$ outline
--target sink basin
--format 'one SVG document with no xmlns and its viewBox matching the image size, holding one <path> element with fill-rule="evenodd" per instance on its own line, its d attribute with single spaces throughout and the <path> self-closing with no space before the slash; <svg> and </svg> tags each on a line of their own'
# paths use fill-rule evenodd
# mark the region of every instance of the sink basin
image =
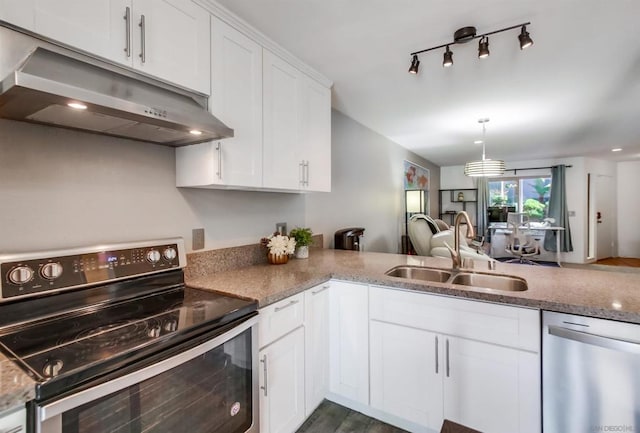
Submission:
<svg viewBox="0 0 640 433">
<path fill-rule="evenodd" d="M 427 281 L 445 282 L 451 277 L 451 273 L 447 271 L 438 269 L 413 266 L 397 266 L 384 273 L 389 276 Z"/>
<path fill-rule="evenodd" d="M 492 275 L 477 273 L 461 272 L 454 276 L 450 281 L 450 283 L 454 284 L 477 287 L 503 291 L 526 291 L 528 288 L 526 280 L 516 277 L 497 275 Z"/>
</svg>

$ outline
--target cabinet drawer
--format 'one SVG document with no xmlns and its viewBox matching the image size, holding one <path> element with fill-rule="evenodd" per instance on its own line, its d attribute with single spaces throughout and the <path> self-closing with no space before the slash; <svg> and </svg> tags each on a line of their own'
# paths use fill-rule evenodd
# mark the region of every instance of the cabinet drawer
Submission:
<svg viewBox="0 0 640 433">
<path fill-rule="evenodd" d="M 371 287 L 370 296 L 370 314 L 372 319 L 460 337 L 502 345 L 536 352 L 540 351 L 540 311 L 533 309 L 501 305 L 478 301 L 438 296 L 428 294 L 381 287 Z"/>
<path fill-rule="evenodd" d="M 264 347 L 303 324 L 304 312 L 304 292 L 299 294 L 289 297 L 264 308 L 260 309 L 259 334 L 259 344 L 260 348 Z"/>
<path fill-rule="evenodd" d="M 22 433 L 26 432 L 26 413 L 25 409 L 18 409 L 14 411 L 10 410 L 9 411 L 0 413 L 0 432 Z"/>
</svg>

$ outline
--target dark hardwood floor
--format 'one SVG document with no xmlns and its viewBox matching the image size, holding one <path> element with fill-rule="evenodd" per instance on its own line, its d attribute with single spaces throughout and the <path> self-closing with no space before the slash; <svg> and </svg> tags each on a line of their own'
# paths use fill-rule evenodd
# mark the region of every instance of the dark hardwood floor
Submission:
<svg viewBox="0 0 640 433">
<path fill-rule="evenodd" d="M 384 423 L 357 412 L 334 403 L 325 399 L 300 428 L 296 433 L 406 433 L 406 431 Z"/>
</svg>

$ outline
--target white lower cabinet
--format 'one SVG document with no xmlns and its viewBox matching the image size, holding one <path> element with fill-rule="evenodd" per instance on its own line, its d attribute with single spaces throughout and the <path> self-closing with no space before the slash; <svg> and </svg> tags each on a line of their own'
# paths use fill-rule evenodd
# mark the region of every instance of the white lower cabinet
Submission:
<svg viewBox="0 0 640 433">
<path fill-rule="evenodd" d="M 417 431 L 438 432 L 444 418 L 480 431 L 494 433 L 541 433 L 539 330 L 539 311 L 533 310 L 375 287 L 370 290 L 370 323 L 371 407 L 395 418 L 411 423 L 409 429 Z"/>
<path fill-rule="evenodd" d="M 428 428 L 438 431 L 442 425 L 443 403 L 442 399 L 443 385 L 441 374 L 442 370 L 442 339 L 435 333 L 403 326 L 375 321 L 371 321 L 370 327 L 371 343 L 370 365 L 371 371 L 371 406 L 376 409 Z"/>
<path fill-rule="evenodd" d="M 328 282 L 308 290 L 304 293 L 305 313 L 305 412 L 308 417 L 325 398 L 328 392 L 329 384 L 329 327 L 329 301 L 331 284 Z"/>
<path fill-rule="evenodd" d="M 444 376 L 444 417 L 483 432 L 502 433 L 527 432 L 540 432 L 540 388 L 539 375 L 540 367 L 538 354 L 455 337 L 445 337 L 445 354 L 448 358 L 449 366 Z"/>
<path fill-rule="evenodd" d="M 304 369 L 304 328 L 300 327 L 291 333 L 269 345 L 259 352 L 260 370 L 259 374 L 260 392 L 260 433 L 293 433 L 305 420 Z"/>
<path fill-rule="evenodd" d="M 337 281 L 332 281 L 332 289 L 330 293 L 330 392 L 349 401 L 365 405 L 369 405 L 369 356 L 368 289 L 367 285 Z"/>
<path fill-rule="evenodd" d="M 260 431 L 264 433 L 293 433 L 325 398 L 413 432 L 437 433 L 445 418 L 486 433 L 541 433 L 540 314 L 537 310 L 333 280 L 260 309 Z"/>
<path fill-rule="evenodd" d="M 26 410 L 23 408 L 15 410 L 10 410 L 6 412 L 0 413 L 0 432 L 21 433 L 26 432 Z"/>
</svg>

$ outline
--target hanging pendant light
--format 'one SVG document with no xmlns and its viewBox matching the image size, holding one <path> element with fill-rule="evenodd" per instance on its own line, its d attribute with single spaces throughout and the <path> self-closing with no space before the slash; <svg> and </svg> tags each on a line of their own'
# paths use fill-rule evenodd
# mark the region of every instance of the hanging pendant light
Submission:
<svg viewBox="0 0 640 433">
<path fill-rule="evenodd" d="M 482 177 L 499 176 L 503 174 L 505 170 L 505 163 L 501 160 L 493 160 L 485 158 L 486 130 L 486 124 L 491 119 L 483 118 L 477 121 L 482 124 L 482 131 L 483 135 L 482 144 L 482 160 L 469 162 L 465 164 L 464 175 L 472 177 Z"/>
</svg>

